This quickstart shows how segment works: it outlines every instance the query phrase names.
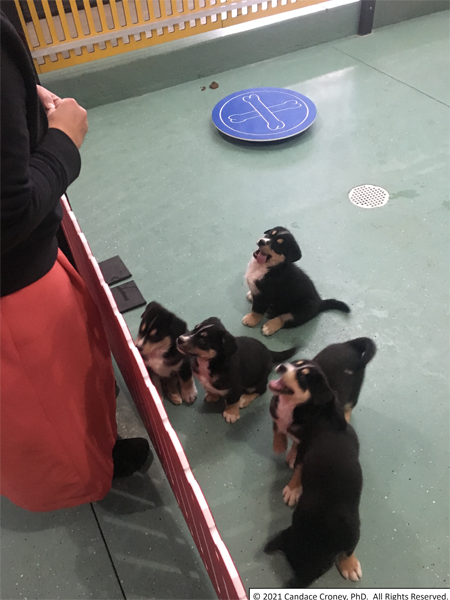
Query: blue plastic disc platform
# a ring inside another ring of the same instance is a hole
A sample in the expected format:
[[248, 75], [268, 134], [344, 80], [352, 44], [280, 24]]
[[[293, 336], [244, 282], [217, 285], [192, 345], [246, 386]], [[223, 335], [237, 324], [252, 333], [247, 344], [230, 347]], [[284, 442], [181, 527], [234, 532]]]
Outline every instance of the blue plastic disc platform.
[[223, 133], [234, 138], [247, 141], [265, 142], [285, 139], [296, 135], [304, 131], [311, 126], [315, 119], [317, 112], [314, 103], [307, 97], [295, 91], [287, 89], [265, 87], [238, 91], [224, 98], [216, 104], [212, 112], [212, 118], [215, 126]]

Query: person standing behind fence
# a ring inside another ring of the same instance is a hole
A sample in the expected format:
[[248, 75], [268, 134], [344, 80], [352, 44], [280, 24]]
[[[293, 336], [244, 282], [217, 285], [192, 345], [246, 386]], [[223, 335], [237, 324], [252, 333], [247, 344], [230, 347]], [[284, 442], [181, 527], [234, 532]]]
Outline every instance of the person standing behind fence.
[[108, 343], [99, 312], [82, 279], [58, 247], [56, 236], [62, 217], [60, 197], [79, 175], [81, 164], [79, 151], [88, 128], [86, 111], [73, 99], [61, 99], [37, 84], [32, 60], [27, 49], [5, 14], [1, 11], [1, 351], [1, 430], [0, 435], [1, 493], [18, 506], [33, 511], [45, 511], [69, 507], [102, 499], [110, 489], [113, 476], [127, 476], [143, 466], [149, 454], [148, 442], [141, 438], [116, 441], [117, 431], [115, 415], [115, 381]]

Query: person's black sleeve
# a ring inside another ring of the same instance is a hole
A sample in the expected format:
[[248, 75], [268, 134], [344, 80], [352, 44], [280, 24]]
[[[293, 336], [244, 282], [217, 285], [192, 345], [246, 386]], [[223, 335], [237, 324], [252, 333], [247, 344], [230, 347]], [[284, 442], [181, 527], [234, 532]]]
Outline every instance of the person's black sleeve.
[[2, 253], [10, 250], [28, 236], [56, 206], [61, 196], [67, 188], [79, 175], [81, 164], [79, 151], [71, 139], [60, 129], [50, 128], [34, 152], [30, 153], [30, 144], [27, 120], [27, 105], [26, 90], [22, 75], [11, 56], [2, 47], [1, 74], [1, 185], [1, 212], [2, 226], [1, 247]]

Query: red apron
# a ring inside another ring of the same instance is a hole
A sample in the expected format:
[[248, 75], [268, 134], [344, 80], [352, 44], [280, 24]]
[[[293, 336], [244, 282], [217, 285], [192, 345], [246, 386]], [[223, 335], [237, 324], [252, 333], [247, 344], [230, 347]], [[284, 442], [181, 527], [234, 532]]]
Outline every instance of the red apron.
[[57, 261], [51, 271], [35, 283], [1, 299], [1, 430], [0, 435], [1, 493], [18, 506], [33, 511], [46, 511], [70, 507], [102, 499], [110, 489], [113, 471], [112, 452], [116, 437], [114, 376], [108, 343], [99, 312], [84, 283], [63, 254], [59, 252]]

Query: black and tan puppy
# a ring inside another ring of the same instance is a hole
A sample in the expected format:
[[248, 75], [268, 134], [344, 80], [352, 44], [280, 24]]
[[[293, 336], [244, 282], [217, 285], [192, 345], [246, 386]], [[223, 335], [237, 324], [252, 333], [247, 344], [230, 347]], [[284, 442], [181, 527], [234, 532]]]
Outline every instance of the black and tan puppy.
[[[308, 363], [317, 367], [324, 373], [330, 386], [333, 391], [340, 406], [344, 412], [345, 420], [349, 422], [352, 410], [356, 404], [360, 393], [364, 378], [366, 365], [371, 361], [376, 352], [376, 345], [370, 338], [362, 337], [345, 342], [329, 345], [309, 361], [296, 361], [297, 366]], [[298, 436], [298, 425], [294, 419], [294, 409], [303, 399], [297, 395], [283, 392], [284, 386], [281, 380], [270, 382], [269, 387], [274, 393], [270, 406], [270, 413], [273, 420], [273, 449], [277, 454], [286, 451], [289, 437], [293, 442], [287, 457], [287, 461], [293, 469], [297, 457]], [[291, 506], [296, 503], [301, 493], [300, 476], [298, 468], [296, 468], [290, 481], [284, 489], [283, 494], [285, 502]]]
[[285, 363], [276, 367], [281, 378], [270, 386], [279, 394], [292, 397], [294, 405], [292, 428], [299, 442], [296, 461], [300, 467], [302, 491], [293, 515], [291, 526], [276, 536], [264, 549], [268, 553], [278, 550], [283, 552], [295, 573], [292, 587], [307, 587], [331, 568], [334, 563], [344, 578], [356, 581], [362, 577], [361, 566], [354, 553], [360, 534], [359, 506], [363, 480], [359, 459], [359, 444], [355, 431], [345, 419], [344, 411], [321, 368], [314, 362], [298, 361], [291, 364]]
[[301, 258], [301, 251], [294, 237], [286, 228], [278, 226], [264, 232], [264, 236], [257, 241], [257, 248], [248, 266], [245, 277], [249, 290], [247, 297], [252, 303], [252, 311], [243, 318], [243, 324], [250, 327], [257, 326], [267, 312], [269, 319], [262, 328], [263, 335], [271, 335], [283, 327], [288, 328], [300, 326], [313, 318], [321, 312], [334, 309], [349, 313], [350, 309], [345, 303], [334, 299], [321, 299], [311, 279], [298, 267], [293, 264]]
[[294, 355], [297, 349], [293, 348], [283, 352], [273, 352], [269, 350], [258, 340], [248, 337], [235, 337], [227, 331], [219, 319], [215, 317], [211, 317], [195, 327], [192, 331], [178, 337], [178, 349], [183, 353], [194, 358], [193, 370], [206, 392], [205, 401], [214, 402], [224, 397], [225, 403], [225, 409], [223, 415], [227, 422], [232, 423], [239, 419], [239, 409], [247, 407], [254, 399], [265, 392], [267, 388], [268, 377], [275, 363], [281, 360], [286, 360]]
[[186, 323], [164, 307], [155, 301], [149, 303], [141, 317], [141, 322], [138, 336], [135, 343], [140, 352], [149, 371], [160, 378], [162, 390], [174, 404], [181, 404], [183, 400], [189, 404], [193, 403], [198, 395], [193, 379], [190, 358], [179, 352], [176, 341], [178, 337], [187, 331]]

